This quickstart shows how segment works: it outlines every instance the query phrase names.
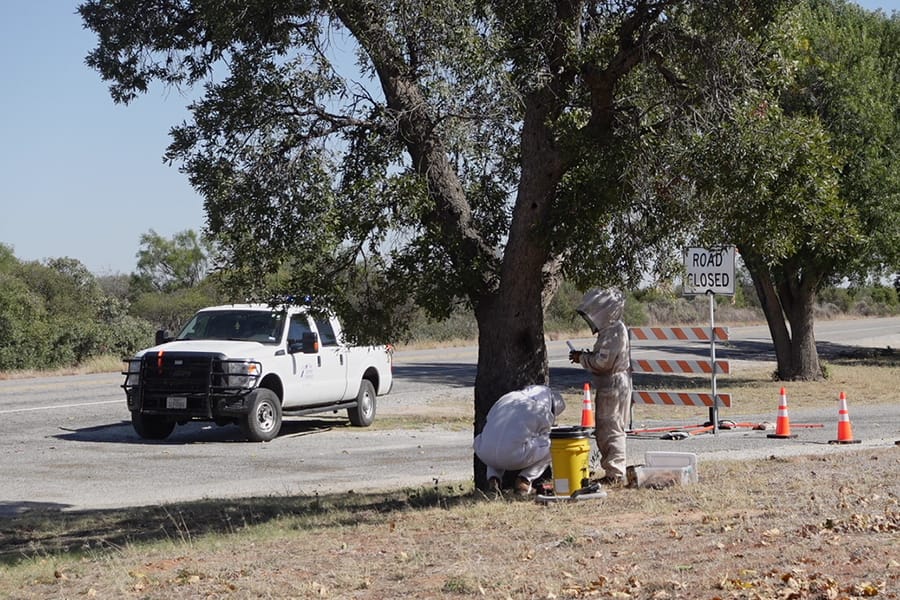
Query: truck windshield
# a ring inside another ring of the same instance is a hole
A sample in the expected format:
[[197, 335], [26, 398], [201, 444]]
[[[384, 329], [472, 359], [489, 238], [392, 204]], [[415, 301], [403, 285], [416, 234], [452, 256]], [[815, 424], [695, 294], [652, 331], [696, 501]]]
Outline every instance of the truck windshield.
[[276, 344], [280, 341], [285, 320], [285, 314], [280, 311], [246, 310], [223, 310], [219, 311], [202, 311], [195, 314], [179, 333], [176, 340], [230, 340], [255, 341], [266, 344]]

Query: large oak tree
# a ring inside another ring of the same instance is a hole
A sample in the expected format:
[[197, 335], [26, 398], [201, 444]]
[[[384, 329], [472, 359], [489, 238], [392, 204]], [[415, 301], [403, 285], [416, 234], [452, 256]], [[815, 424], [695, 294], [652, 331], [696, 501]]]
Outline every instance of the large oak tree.
[[900, 256], [900, 48], [900, 18], [871, 12], [843, 0], [812, 0], [796, 5], [762, 53], [780, 57], [780, 67], [768, 77], [770, 85], [757, 88], [734, 107], [729, 119], [708, 136], [701, 137], [692, 156], [694, 179], [700, 183], [700, 201], [711, 210], [707, 232], [736, 244], [757, 290], [776, 350], [778, 376], [782, 379], [819, 379], [822, 375], [814, 334], [816, 297], [824, 287], [896, 272]]
[[[218, 243], [232, 284], [246, 295], [266, 297], [270, 273], [289, 273], [277, 281], [339, 310], [359, 337], [369, 339], [402, 329], [404, 308], [411, 300], [439, 319], [460, 303], [473, 309], [479, 328], [474, 431], [479, 432], [488, 409], [506, 391], [549, 380], [542, 313], [563, 275], [584, 286], [633, 280], [664, 247], [679, 242], [670, 225], [685, 210], [679, 177], [666, 182], [653, 175], [669, 164], [667, 136], [675, 128], [694, 127], [695, 108], [704, 95], [725, 101], [740, 92], [740, 76], [754, 36], [772, 16], [777, 0], [493, 0], [87, 0], [78, 10], [100, 41], [86, 61], [109, 82], [113, 100], [126, 103], [158, 81], [167, 86], [204, 86], [191, 106], [192, 121], [173, 128], [168, 157], [179, 162], [205, 200], [209, 232]], [[350, 70], [340, 58], [355, 51], [356, 67]], [[483, 484], [483, 470], [476, 460], [476, 483]]]

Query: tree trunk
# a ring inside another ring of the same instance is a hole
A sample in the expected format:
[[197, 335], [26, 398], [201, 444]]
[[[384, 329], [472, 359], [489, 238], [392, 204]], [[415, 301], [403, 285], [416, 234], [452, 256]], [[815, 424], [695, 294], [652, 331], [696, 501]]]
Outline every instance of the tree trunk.
[[741, 254], [749, 271], [764, 312], [775, 349], [778, 379], [785, 381], [794, 380], [817, 380], [822, 378], [814, 334], [814, 309], [816, 294], [815, 278], [808, 275], [799, 275], [788, 266], [781, 266], [780, 284], [776, 285], [770, 271], [754, 258], [753, 254], [742, 249]]
[[748, 269], [763, 310], [774, 345], [778, 375], [780, 379], [784, 379], [783, 374], [791, 372], [791, 335], [786, 323], [785, 316], [776, 290], [767, 270], [754, 268], [747, 263]]
[[[549, 219], [550, 207], [563, 172], [563, 167], [550, 130], [546, 126], [548, 112], [552, 111], [553, 104], [539, 94], [530, 96], [522, 131], [522, 172], [508, 239], [500, 269], [499, 286], [495, 292], [476, 299], [475, 312], [479, 333], [479, 349], [474, 401], [475, 407], [474, 435], [478, 435], [483, 428], [487, 414], [498, 398], [507, 392], [535, 384], [549, 384], [549, 371], [544, 333], [544, 307], [553, 291], [558, 287], [559, 272], [549, 250], [550, 242], [544, 228]], [[474, 465], [476, 488], [486, 489], [485, 467], [475, 456]]]
[[[543, 316], [540, 310], [534, 312], [533, 307], [541, 305], [522, 298], [535, 294], [533, 290], [524, 289], [524, 286], [515, 286], [521, 295], [516, 297], [517, 291], [513, 289], [481, 304], [476, 313], [479, 331], [478, 361], [474, 399], [475, 416], [473, 436], [478, 435], [484, 427], [487, 413], [499, 397], [512, 390], [519, 389], [532, 384], [548, 384], [548, 366], [543, 327]], [[486, 468], [476, 456], [474, 460], [475, 487], [486, 489]], [[508, 305], [511, 301], [516, 307]]]
[[810, 283], [808, 275], [800, 276], [789, 272], [789, 268], [785, 267], [785, 278], [779, 288], [779, 295], [783, 298], [790, 298], [790, 301], [781, 300], [785, 310], [785, 314], [790, 324], [792, 336], [790, 354], [790, 371], [778, 374], [785, 380], [821, 380], [823, 376], [818, 357], [814, 333], [814, 308], [816, 295], [815, 286]]

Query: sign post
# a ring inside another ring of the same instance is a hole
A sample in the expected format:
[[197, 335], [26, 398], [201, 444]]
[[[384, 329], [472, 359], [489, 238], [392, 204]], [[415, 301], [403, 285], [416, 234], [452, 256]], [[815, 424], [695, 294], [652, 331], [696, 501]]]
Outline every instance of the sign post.
[[715, 322], [715, 295], [734, 295], [734, 277], [735, 247], [722, 247], [713, 249], [695, 248], [688, 248], [685, 253], [685, 266], [686, 274], [683, 290], [683, 295], [707, 295], [709, 299], [710, 327], [710, 354], [712, 367], [711, 378], [711, 391], [714, 401], [709, 410], [710, 420], [714, 429], [714, 434], [718, 434], [718, 407], [716, 373]]

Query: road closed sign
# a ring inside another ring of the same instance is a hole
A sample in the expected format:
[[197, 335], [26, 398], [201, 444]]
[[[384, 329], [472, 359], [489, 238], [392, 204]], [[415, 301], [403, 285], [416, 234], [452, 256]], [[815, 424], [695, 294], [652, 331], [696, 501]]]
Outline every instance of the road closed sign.
[[722, 295], [735, 295], [735, 266], [735, 247], [709, 248], [687, 248], [685, 255], [685, 266], [686, 274], [683, 289], [683, 295], [701, 295], [710, 293]]

